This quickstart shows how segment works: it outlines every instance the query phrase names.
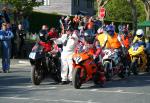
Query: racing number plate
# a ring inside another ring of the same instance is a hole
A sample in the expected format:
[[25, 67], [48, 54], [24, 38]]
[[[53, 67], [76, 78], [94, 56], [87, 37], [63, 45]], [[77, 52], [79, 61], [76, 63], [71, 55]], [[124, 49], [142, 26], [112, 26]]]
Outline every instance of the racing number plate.
[[36, 53], [35, 52], [31, 52], [29, 55], [29, 58], [34, 59], [35, 59]]

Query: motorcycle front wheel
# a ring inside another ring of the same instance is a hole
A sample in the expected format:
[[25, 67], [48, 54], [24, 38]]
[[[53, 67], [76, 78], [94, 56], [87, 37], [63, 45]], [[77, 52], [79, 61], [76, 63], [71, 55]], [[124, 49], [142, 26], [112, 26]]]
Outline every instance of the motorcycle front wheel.
[[104, 66], [105, 72], [106, 80], [109, 81], [111, 80], [112, 74], [110, 66], [111, 65], [110, 62], [106, 61], [108, 62], [104, 62]]
[[132, 62], [131, 63], [130, 69], [134, 75], [138, 75], [138, 59], [137, 58], [133, 58]]
[[38, 66], [34, 65], [33, 67], [32, 65], [31, 72], [31, 80], [34, 85], [40, 85], [40, 84], [42, 80], [42, 72], [39, 68], [38, 70]]
[[81, 69], [79, 68], [75, 68], [73, 72], [73, 74], [72, 83], [75, 89], [79, 89], [81, 86], [82, 85], [80, 76], [81, 74]]

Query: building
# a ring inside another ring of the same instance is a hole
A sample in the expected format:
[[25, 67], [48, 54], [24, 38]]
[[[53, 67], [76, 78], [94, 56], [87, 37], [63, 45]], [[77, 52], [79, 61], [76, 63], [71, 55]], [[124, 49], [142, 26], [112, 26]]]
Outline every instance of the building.
[[36, 7], [35, 6], [34, 11], [37, 11], [47, 13], [55, 13], [69, 15], [81, 14], [90, 15], [94, 15], [94, 0], [36, 0], [39, 2], [43, 2], [43, 5], [38, 7]]

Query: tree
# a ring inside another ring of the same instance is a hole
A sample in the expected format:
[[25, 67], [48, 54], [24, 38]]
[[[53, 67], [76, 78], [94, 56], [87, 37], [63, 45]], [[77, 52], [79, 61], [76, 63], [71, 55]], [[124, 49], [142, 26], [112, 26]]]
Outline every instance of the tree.
[[137, 11], [136, 6], [134, 0], [127, 0], [129, 3], [131, 7], [132, 11], [132, 16], [133, 20], [132, 18], [133, 23], [133, 27], [134, 33], [134, 35], [137, 29]]
[[[142, 0], [142, 2], [143, 2], [146, 15], [146, 19], [147, 21], [150, 20], [150, 0]], [[150, 31], [149, 30], [149, 28], [146, 28], [146, 32]]]
[[131, 12], [131, 8], [126, 0], [112, 0], [112, 1], [108, 3], [105, 7], [107, 12], [106, 13], [106, 19], [109, 20], [118, 21], [122, 22], [127, 21], [132, 21]]
[[14, 16], [14, 21], [16, 22], [17, 21], [17, 17], [21, 14], [22, 15], [28, 15], [32, 12], [33, 8], [33, 7], [38, 6], [39, 6], [43, 3], [39, 2], [35, 1], [37, 0], [0, 0], [0, 2], [6, 5], [11, 5], [12, 6], [11, 10], [12, 9]]

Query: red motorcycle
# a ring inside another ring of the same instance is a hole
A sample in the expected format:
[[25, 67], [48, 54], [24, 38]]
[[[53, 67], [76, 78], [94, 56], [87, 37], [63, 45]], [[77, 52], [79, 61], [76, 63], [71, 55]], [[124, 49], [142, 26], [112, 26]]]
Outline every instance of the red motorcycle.
[[83, 83], [84, 83], [92, 79], [93, 80], [95, 84], [101, 84], [99, 85], [104, 86], [105, 80], [104, 72], [103, 71], [100, 66], [100, 62], [99, 65], [96, 64], [93, 58], [93, 51], [91, 48], [91, 50], [79, 53], [75, 53], [73, 56], [73, 63], [74, 67], [73, 74], [73, 79], [72, 81], [74, 88], [79, 89]]

